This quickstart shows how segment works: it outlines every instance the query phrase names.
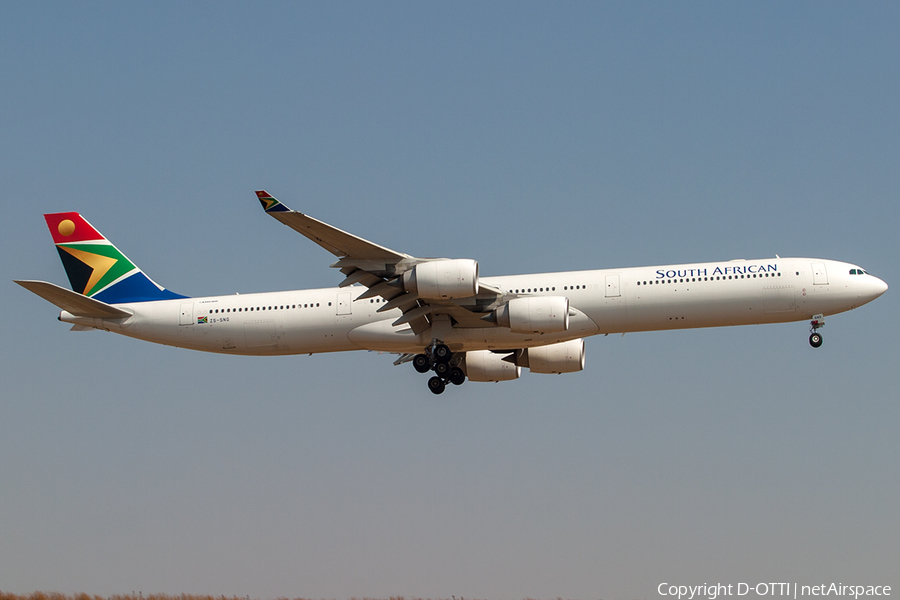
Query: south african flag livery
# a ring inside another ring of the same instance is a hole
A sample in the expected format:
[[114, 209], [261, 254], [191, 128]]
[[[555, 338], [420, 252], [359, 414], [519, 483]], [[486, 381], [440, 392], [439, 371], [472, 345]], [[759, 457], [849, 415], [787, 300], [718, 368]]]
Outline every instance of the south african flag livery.
[[267, 213], [278, 212], [286, 212], [290, 210], [276, 199], [264, 191], [256, 191], [257, 196], [264, 209]]
[[169, 291], [155, 283], [77, 212], [44, 214], [46, 221], [73, 290], [81, 294], [109, 304], [181, 298], [185, 297]]

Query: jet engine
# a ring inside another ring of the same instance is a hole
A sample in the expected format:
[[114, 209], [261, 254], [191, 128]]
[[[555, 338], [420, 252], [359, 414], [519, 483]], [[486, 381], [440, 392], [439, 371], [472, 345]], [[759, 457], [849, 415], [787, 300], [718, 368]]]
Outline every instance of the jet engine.
[[463, 298], [477, 295], [479, 290], [478, 277], [478, 263], [471, 259], [454, 259], [450, 260], [437, 260], [420, 263], [404, 274], [402, 279], [404, 290], [417, 293], [420, 298], [427, 299], [440, 299]]
[[504, 360], [509, 355], [497, 354], [487, 350], [466, 352], [465, 361], [466, 374], [469, 380], [483, 382], [492, 382], [512, 380], [516, 379], [520, 376], [521, 368], [514, 363]]
[[539, 333], [557, 333], [567, 331], [569, 322], [569, 303], [568, 298], [559, 296], [533, 296], [527, 297], [515, 298], [494, 311], [492, 320], [502, 327], [509, 327], [511, 332], [528, 334]]
[[577, 372], [583, 370], [585, 362], [585, 347], [583, 338], [544, 346], [525, 349], [517, 358], [517, 364], [529, 368], [531, 372], [538, 373], [553, 374]]

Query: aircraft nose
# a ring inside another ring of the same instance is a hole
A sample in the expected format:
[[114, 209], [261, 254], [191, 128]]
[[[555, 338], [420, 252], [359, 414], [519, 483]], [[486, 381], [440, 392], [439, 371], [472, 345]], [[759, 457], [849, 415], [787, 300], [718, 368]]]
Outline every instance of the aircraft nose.
[[883, 280], [871, 275], [867, 274], [864, 278], [857, 279], [855, 294], [861, 304], [865, 304], [874, 300], [880, 296], [888, 289], [888, 285]]

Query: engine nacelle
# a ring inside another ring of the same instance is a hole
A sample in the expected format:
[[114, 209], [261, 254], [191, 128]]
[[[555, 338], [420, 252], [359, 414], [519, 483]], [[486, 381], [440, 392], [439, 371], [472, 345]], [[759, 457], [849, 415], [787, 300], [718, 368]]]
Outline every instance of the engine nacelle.
[[518, 362], [523, 366], [527, 366], [531, 372], [538, 373], [553, 374], [577, 372], [583, 370], [585, 362], [585, 347], [583, 338], [554, 344], [526, 349]]
[[494, 312], [494, 317], [497, 324], [504, 327], [509, 327], [511, 332], [528, 334], [539, 333], [557, 333], [567, 331], [569, 323], [569, 305], [568, 298], [559, 296], [536, 296], [528, 297], [514, 298]]
[[514, 380], [520, 376], [521, 368], [514, 363], [503, 360], [506, 356], [485, 350], [466, 352], [465, 363], [466, 375], [470, 381], [490, 382]]
[[403, 275], [403, 286], [405, 290], [416, 293], [423, 299], [440, 299], [463, 298], [477, 295], [479, 290], [478, 277], [478, 263], [471, 259], [454, 259], [450, 260], [436, 260], [417, 264], [414, 268]]

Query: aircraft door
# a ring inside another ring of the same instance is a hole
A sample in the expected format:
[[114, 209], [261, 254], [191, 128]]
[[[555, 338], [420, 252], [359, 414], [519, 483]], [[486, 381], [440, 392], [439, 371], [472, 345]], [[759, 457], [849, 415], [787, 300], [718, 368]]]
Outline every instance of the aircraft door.
[[192, 301], [187, 303], [182, 303], [180, 309], [179, 325], [193, 325], [193, 305]]
[[828, 281], [826, 268], [824, 263], [813, 263], [811, 264], [813, 275], [813, 285], [827, 285]]
[[618, 297], [620, 296], [619, 281], [619, 274], [613, 275], [606, 275], [606, 288], [605, 297], [609, 298]]
[[336, 315], [350, 315], [352, 311], [352, 296], [351, 292], [339, 292], [337, 295], [337, 300]]

